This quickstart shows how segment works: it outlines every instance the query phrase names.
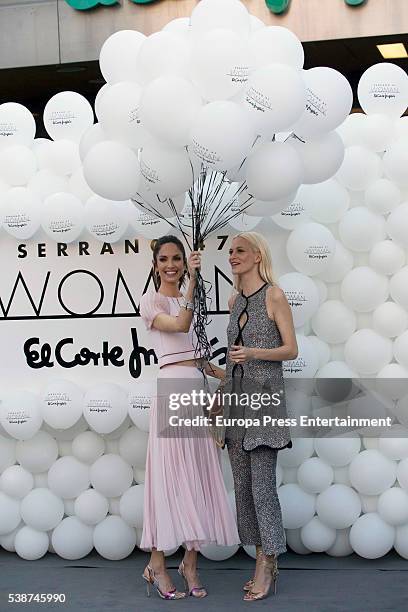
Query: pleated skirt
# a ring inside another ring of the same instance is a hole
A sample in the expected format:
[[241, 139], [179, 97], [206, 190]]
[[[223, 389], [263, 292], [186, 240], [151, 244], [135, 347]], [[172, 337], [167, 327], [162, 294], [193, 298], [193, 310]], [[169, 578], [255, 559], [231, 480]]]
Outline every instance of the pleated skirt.
[[[204, 435], [189, 437], [158, 437], [158, 412], [161, 403], [156, 400], [151, 405], [150, 427], [146, 465], [143, 532], [140, 547], [145, 550], [155, 549], [162, 551], [170, 550], [184, 544], [188, 550], [199, 550], [202, 545], [213, 543], [221, 545], [232, 545], [240, 542], [235, 519], [224, 483], [220, 461], [220, 452], [209, 432]], [[184, 379], [189, 378], [203, 379], [201, 372], [194, 367], [174, 364], [161, 369], [160, 378]]]

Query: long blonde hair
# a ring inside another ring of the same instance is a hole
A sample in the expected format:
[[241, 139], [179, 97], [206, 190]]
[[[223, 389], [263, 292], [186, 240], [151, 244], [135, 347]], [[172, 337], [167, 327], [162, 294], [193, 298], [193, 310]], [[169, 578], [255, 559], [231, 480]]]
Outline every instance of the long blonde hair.
[[[254, 232], [242, 232], [233, 237], [236, 238], [243, 238], [249, 242], [254, 252], [259, 252], [261, 259], [258, 270], [260, 276], [264, 282], [271, 284], [276, 284], [273, 273], [272, 258], [268, 242], [266, 240], [260, 233]], [[240, 291], [240, 286], [239, 275], [236, 275], [234, 282], [234, 288], [238, 291]]]

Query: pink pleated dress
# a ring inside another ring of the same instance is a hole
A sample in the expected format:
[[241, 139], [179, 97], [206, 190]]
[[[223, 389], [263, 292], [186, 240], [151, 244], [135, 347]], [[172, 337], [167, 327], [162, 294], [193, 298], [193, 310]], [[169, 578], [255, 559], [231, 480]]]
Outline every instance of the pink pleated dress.
[[[187, 549], [200, 550], [200, 546], [212, 543], [231, 545], [239, 543], [236, 520], [230, 505], [220, 466], [220, 452], [210, 434], [203, 437], [157, 437], [157, 412], [160, 408], [157, 401], [153, 401], [151, 406], [150, 427], [146, 465], [143, 532], [140, 547], [145, 550], [155, 549], [166, 552], [184, 543]], [[166, 296], [151, 290], [142, 297], [140, 305], [140, 314], [150, 332], [149, 340], [157, 355], [160, 368], [160, 378], [171, 378], [178, 379], [193, 378], [202, 379], [202, 373], [195, 367], [178, 365], [174, 362], [195, 358], [192, 333], [175, 333], [161, 332], [151, 325], [159, 312], [177, 316], [180, 309], [180, 299]]]

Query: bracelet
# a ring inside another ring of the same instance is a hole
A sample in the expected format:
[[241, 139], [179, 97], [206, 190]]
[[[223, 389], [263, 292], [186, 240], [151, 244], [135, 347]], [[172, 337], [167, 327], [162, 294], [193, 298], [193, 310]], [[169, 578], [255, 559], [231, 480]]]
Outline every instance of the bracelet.
[[193, 302], [185, 301], [184, 306], [186, 310], [194, 310], [194, 304]]

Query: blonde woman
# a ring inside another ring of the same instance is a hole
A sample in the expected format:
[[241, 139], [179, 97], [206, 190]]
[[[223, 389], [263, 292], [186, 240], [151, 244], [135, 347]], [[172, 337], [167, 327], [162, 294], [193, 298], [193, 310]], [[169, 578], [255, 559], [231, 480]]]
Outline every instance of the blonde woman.
[[[252, 398], [267, 390], [277, 398], [277, 404], [269, 407], [275, 417], [286, 418], [282, 361], [294, 359], [297, 355], [297, 344], [290, 307], [284, 293], [276, 284], [273, 277], [271, 256], [268, 244], [261, 234], [254, 232], [246, 232], [238, 235], [232, 240], [229, 256], [236, 291], [229, 301], [230, 319], [227, 332], [229, 352], [227, 357], [226, 384], [250, 393]], [[244, 601], [255, 601], [267, 597], [272, 582], [276, 593], [277, 565], [277, 555], [286, 551], [285, 537], [280, 506], [276, 486], [276, 466], [278, 450], [292, 445], [288, 428], [273, 425], [267, 426], [261, 424], [241, 431], [231, 426], [226, 429], [225, 438], [231, 462], [234, 478], [239, 536], [243, 545], [256, 545], [256, 565], [254, 577], [246, 583]], [[247, 416], [255, 417], [261, 415], [250, 408], [237, 408]], [[263, 416], [269, 409], [263, 408]]]

